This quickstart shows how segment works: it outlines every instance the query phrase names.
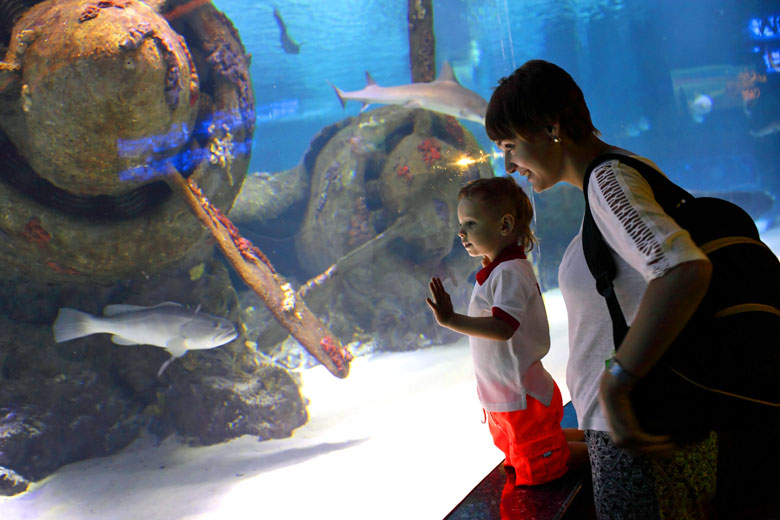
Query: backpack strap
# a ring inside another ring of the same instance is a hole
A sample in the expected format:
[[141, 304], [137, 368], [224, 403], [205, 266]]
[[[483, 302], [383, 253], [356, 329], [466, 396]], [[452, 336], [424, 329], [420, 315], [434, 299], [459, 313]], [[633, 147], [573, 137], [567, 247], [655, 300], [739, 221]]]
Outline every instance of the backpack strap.
[[613, 327], [613, 339], [616, 350], [629, 330], [614, 290], [613, 281], [616, 275], [616, 266], [612, 254], [592, 216], [588, 200], [588, 185], [592, 171], [601, 164], [612, 159], [616, 159], [638, 171], [649, 184], [656, 199], [665, 211], [673, 216], [674, 210], [693, 198], [689, 193], [672, 182], [650, 165], [636, 158], [616, 153], [606, 153], [598, 156], [590, 163], [585, 173], [583, 183], [583, 191], [585, 199], [585, 210], [582, 231], [583, 250], [588, 267], [596, 282], [596, 288], [600, 295], [605, 298]]

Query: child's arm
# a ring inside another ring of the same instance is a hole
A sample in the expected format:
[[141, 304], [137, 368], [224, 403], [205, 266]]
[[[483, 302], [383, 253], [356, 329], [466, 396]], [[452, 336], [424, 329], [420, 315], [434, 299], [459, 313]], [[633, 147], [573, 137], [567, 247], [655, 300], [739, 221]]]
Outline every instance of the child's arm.
[[450, 297], [439, 278], [433, 277], [429, 285], [433, 300], [426, 298], [426, 302], [433, 312], [437, 322], [441, 325], [462, 334], [496, 340], [508, 340], [514, 333], [514, 329], [507, 323], [495, 317], [471, 317], [454, 312]]

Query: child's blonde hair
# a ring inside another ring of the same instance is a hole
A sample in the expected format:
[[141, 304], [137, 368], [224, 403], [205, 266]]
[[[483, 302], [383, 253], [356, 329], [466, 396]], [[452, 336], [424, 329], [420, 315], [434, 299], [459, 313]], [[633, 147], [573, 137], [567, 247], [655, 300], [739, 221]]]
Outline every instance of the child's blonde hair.
[[531, 228], [531, 223], [533, 216], [533, 209], [530, 199], [512, 177], [494, 177], [490, 178], [482, 178], [470, 181], [460, 188], [458, 195], [458, 201], [464, 198], [480, 200], [502, 214], [509, 212], [515, 217], [515, 229], [518, 239], [518, 244], [522, 246], [528, 251], [532, 249], [537, 240]]

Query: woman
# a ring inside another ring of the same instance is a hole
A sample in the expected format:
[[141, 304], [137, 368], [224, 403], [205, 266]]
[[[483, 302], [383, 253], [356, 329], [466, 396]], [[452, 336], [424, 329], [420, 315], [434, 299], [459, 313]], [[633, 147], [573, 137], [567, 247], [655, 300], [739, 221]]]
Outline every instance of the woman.
[[[618, 273], [613, 285], [630, 328], [615, 356], [610, 316], [585, 261], [580, 233], [571, 241], [559, 269], [559, 283], [569, 314], [570, 353], [566, 379], [581, 428], [585, 431], [593, 475], [594, 499], [599, 518], [706, 518], [708, 505], [715, 491], [717, 449], [715, 434], [684, 446], [676, 446], [668, 436], [650, 434], [642, 430], [630, 405], [629, 394], [634, 385], [654, 366], [694, 312], [706, 292], [711, 274], [711, 264], [685, 231], [674, 222], [654, 200], [651, 189], [638, 172], [616, 160], [607, 160], [593, 167], [587, 194], [593, 216], [608, 245], [613, 249]], [[541, 192], [562, 181], [582, 189], [585, 173], [598, 156], [608, 152], [634, 155], [602, 141], [592, 123], [583, 94], [569, 74], [555, 64], [533, 59], [500, 81], [489, 102], [486, 117], [486, 133], [504, 152], [507, 173], [516, 172], [528, 178], [535, 192]]]

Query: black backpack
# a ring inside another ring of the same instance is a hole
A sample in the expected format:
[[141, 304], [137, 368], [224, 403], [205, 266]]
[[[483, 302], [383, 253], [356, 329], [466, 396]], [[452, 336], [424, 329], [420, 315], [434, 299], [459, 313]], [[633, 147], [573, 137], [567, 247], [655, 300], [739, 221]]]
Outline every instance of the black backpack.
[[638, 171], [649, 184], [658, 203], [680, 226], [688, 231], [694, 241], [707, 255], [713, 266], [712, 278], [706, 296], [686, 326], [659, 361], [631, 392], [632, 403], [640, 423], [647, 431], [694, 439], [712, 430], [738, 429], [757, 426], [777, 426], [780, 415], [780, 263], [774, 253], [761, 241], [753, 220], [744, 210], [725, 200], [703, 197], [695, 198], [648, 164], [638, 159], [620, 154], [609, 153], [598, 156], [589, 166], [584, 177], [585, 211], [582, 233], [584, 254], [598, 291], [606, 300], [612, 321], [614, 341], [617, 350], [628, 329], [613, 288], [616, 269], [612, 254], [595, 223], [588, 204], [587, 188], [591, 170], [606, 161], [616, 159]]

